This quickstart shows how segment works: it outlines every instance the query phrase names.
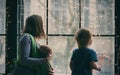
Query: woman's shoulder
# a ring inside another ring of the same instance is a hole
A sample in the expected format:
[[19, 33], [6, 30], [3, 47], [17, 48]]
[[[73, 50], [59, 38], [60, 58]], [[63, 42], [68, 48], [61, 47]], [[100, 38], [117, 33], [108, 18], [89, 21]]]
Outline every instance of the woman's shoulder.
[[20, 37], [20, 41], [23, 41], [30, 40], [30, 35], [26, 34], [22, 34]]

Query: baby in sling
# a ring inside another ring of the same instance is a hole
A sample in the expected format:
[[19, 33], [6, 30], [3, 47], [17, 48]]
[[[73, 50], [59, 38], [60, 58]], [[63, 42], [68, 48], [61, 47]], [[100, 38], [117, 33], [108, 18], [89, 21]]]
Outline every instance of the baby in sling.
[[[47, 56], [52, 57], [52, 49], [46, 45], [41, 45], [37, 44], [36, 43], [33, 37], [31, 35], [32, 45], [32, 50], [31, 55], [35, 57], [36, 58], [46, 58], [49, 57]], [[48, 61], [40, 64], [42, 65], [36, 67], [36, 69], [38, 73], [38, 75], [53, 75], [53, 73], [50, 74], [50, 71], [53, 70], [53, 69], [49, 61], [51, 60], [45, 59]], [[38, 47], [36, 46], [38, 45]]]

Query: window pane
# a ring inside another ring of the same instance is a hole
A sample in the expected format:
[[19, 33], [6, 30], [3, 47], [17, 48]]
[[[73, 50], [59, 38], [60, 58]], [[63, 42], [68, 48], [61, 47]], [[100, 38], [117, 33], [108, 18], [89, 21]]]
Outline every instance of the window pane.
[[81, 15], [82, 21], [82, 26], [83, 28], [87, 28], [91, 30], [94, 34], [99, 35], [114, 35], [114, 28], [115, 30], [114, 25], [115, 27], [114, 22], [114, 0], [82, 0], [82, 5], [83, 3], [82, 8], [82, 17]]
[[[28, 16], [34, 15], [38, 15], [42, 16], [44, 28], [45, 30], [46, 28], [45, 24], [46, 26], [46, 0], [24, 0], [24, 23], [25, 25], [25, 21]], [[22, 13], [21, 12], [21, 14], [22, 14]], [[23, 25], [22, 24], [22, 26], [23, 26]]]
[[0, 37], [0, 73], [5, 73], [5, 37], [1, 36]]
[[115, 52], [114, 47], [114, 38], [112, 37], [94, 37], [93, 40], [93, 44], [92, 42], [91, 48], [92, 48], [97, 52], [99, 63], [98, 61], [98, 65], [102, 65], [101, 66], [102, 71], [98, 72], [97, 71], [93, 72], [96, 73], [93, 75], [114, 75], [114, 50]]
[[70, 75], [69, 60], [70, 62], [71, 52], [76, 46], [74, 38], [69, 36], [70, 37], [66, 36], [68, 37], [60, 36], [49, 36], [48, 40], [48, 44], [53, 50], [53, 57], [51, 62], [53, 67], [55, 71], [55, 75]]
[[0, 34], [5, 34], [5, 28], [6, 16], [6, 0], [0, 0]]
[[79, 27], [79, 0], [50, 0], [49, 3], [49, 8], [48, 13], [49, 11], [49, 15], [48, 20], [49, 18], [48, 25], [48, 33], [51, 34], [74, 34], [74, 33]]
[[[54, 67], [55, 71], [55, 75], [70, 75], [70, 71], [69, 64], [70, 58], [72, 54], [71, 53], [76, 47], [77, 49], [77, 45], [73, 37], [67, 36], [68, 37], [60, 36], [49, 36], [48, 40], [49, 40], [48, 44], [53, 50], [53, 57], [51, 62], [53, 67]], [[94, 37], [93, 40], [93, 42], [91, 46], [89, 47], [95, 50], [97, 54], [99, 62], [98, 63], [100, 66], [101, 64], [102, 70], [101, 72], [94, 71], [94, 75], [114, 75], [114, 38], [112, 37]]]
[[[48, 31], [48, 34], [74, 34], [79, 28], [79, 12], [80, 14], [79, 7], [79, 2], [80, 0], [48, 0], [48, 21], [46, 21], [46, 3], [47, 0], [24, 0], [24, 22], [27, 16], [34, 14], [37, 14], [42, 16], [45, 30]], [[114, 0], [81, 0], [82, 1], [81, 5], [82, 4], [81, 8], [82, 8], [81, 12], [82, 14], [81, 18], [82, 22], [81, 27], [90, 29], [95, 35], [114, 35]], [[74, 48], [77, 48], [77, 45], [75, 41], [73, 36], [49, 36], [47, 41], [48, 41], [48, 45], [53, 49], [53, 53], [54, 53], [51, 63], [55, 70], [55, 75], [70, 75], [69, 61], [71, 56], [71, 52], [72, 52]], [[100, 72], [94, 71], [94, 75], [114, 75], [114, 37], [103, 37], [99, 36], [101, 37], [94, 37], [93, 39], [93, 43], [90, 47], [94, 49], [97, 53], [98, 54], [99, 64], [102, 64], [102, 71]], [[42, 42], [40, 40], [40, 44], [45, 44], [46, 42], [44, 39]], [[46, 22], [48, 22], [48, 26], [46, 26]]]

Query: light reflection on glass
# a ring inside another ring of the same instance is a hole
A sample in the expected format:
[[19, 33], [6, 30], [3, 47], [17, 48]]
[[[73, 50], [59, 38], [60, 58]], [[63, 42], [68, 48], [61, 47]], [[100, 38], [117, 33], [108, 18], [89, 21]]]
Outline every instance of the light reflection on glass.
[[81, 27], [83, 28], [87, 28], [91, 30], [93, 34], [94, 33], [96, 35], [100, 34], [101, 35], [114, 35], [114, 25], [115, 27], [114, 22], [114, 0], [82, 0], [82, 4], [83, 4], [82, 8], [82, 12], [80, 13], [82, 13], [81, 18], [82, 22], [80, 23], [82, 23]]
[[6, 10], [6, 0], [2, 1], [4, 0], [0, 0], [0, 34], [5, 34], [5, 29], [6, 25], [5, 27], [6, 17], [6, 13], [5, 15], [6, 11], [5, 8]]
[[[6, 23], [6, 0], [0, 0], [0, 34], [1, 34], [5, 34], [6, 30], [6, 25], [9, 25], [4, 23]], [[0, 38], [0, 74], [4, 74], [5, 72], [5, 36], [3, 36], [1, 35]], [[8, 14], [8, 16], [9, 16], [9, 15]], [[9, 23], [10, 23], [10, 22], [9, 21]]]
[[0, 73], [3, 73], [4, 75], [5, 71], [5, 37], [0, 36]]

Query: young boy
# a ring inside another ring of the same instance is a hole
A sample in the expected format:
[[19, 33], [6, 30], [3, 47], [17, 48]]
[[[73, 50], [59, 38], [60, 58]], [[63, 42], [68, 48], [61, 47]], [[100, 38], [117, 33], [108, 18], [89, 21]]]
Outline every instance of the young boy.
[[[41, 63], [41, 65], [36, 68], [38, 71], [40, 75], [52, 75], [54, 74], [50, 74], [49, 71], [52, 70], [53, 70], [53, 69], [49, 61], [45, 63]], [[46, 45], [40, 45], [39, 50], [38, 48], [38, 53], [40, 58], [45, 58], [49, 56], [50, 57], [52, 57], [52, 49]]]
[[96, 52], [92, 49], [88, 48], [89, 46], [90, 44], [91, 46], [92, 40], [92, 36], [89, 30], [85, 29], [80, 29], [80, 31], [79, 29], [75, 35], [75, 38], [77, 42], [78, 46], [78, 48], [74, 50], [70, 61], [70, 68], [72, 72], [72, 74], [70, 75], [92, 75], [92, 69], [95, 69], [99, 71], [101, 70], [96, 64], [95, 62], [99, 61], [97, 59], [97, 57]]

